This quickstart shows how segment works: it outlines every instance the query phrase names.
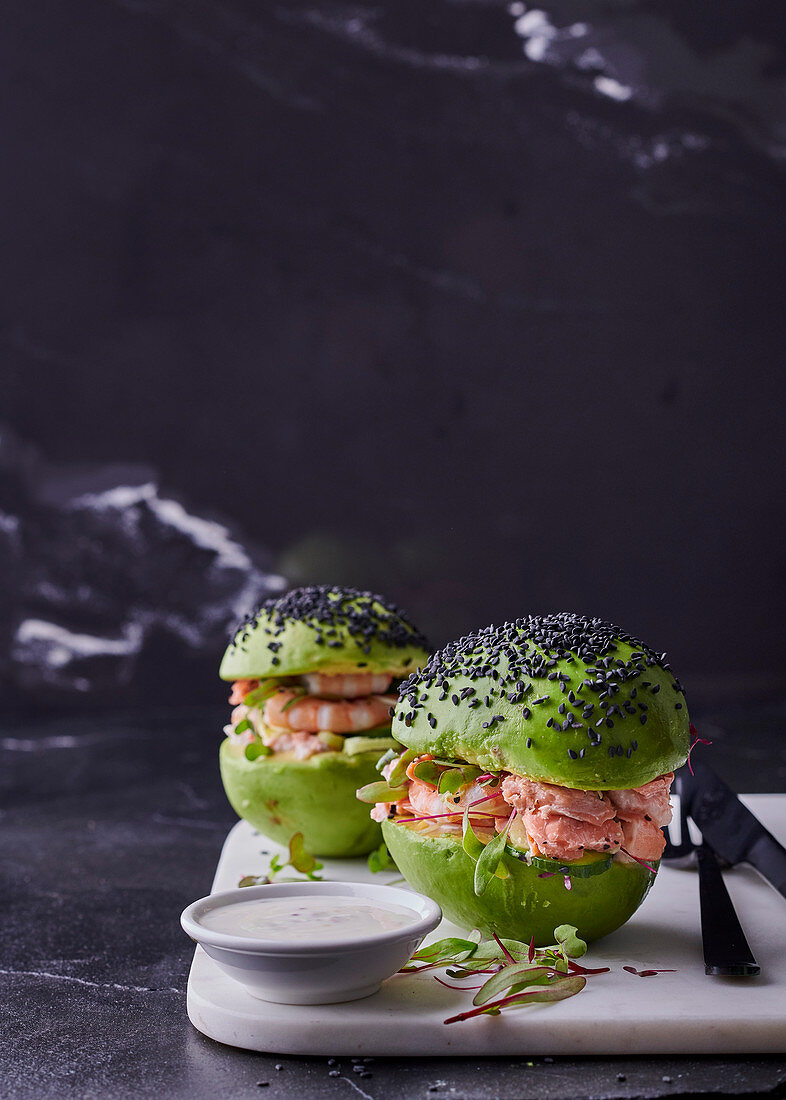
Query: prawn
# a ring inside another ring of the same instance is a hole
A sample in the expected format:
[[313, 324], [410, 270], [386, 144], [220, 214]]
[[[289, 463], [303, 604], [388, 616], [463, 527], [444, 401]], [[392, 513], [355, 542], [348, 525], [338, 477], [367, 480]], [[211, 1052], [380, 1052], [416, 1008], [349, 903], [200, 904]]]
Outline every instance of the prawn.
[[305, 685], [309, 695], [321, 698], [356, 698], [385, 693], [393, 678], [391, 674], [383, 673], [363, 673], [343, 675], [328, 675], [316, 672], [303, 675], [301, 679]]
[[268, 726], [291, 731], [313, 733], [325, 731], [341, 734], [348, 734], [388, 724], [390, 719], [389, 709], [396, 701], [396, 696], [372, 695], [362, 698], [334, 700], [308, 696], [299, 696], [295, 691], [280, 689], [266, 701], [264, 711], [264, 721]]
[[232, 691], [228, 700], [230, 704], [242, 704], [247, 694], [255, 689], [259, 684], [259, 679], [241, 679], [232, 683]]

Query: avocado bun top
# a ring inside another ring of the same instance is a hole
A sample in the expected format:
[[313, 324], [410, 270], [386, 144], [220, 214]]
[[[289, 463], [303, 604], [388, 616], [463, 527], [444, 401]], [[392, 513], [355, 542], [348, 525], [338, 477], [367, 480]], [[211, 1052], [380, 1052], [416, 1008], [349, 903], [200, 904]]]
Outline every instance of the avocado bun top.
[[392, 731], [396, 739], [417, 752], [448, 760], [459, 759], [493, 771], [505, 770], [544, 782], [584, 790], [607, 790], [639, 787], [685, 763], [689, 748], [689, 720], [682, 687], [662, 655], [609, 623], [569, 612], [542, 616], [527, 616], [500, 626], [490, 626], [445, 646], [401, 685]]
[[228, 681], [291, 676], [317, 671], [332, 675], [359, 671], [390, 673], [397, 678], [408, 674], [428, 659], [428, 642], [398, 608], [379, 595], [342, 586], [309, 586], [292, 589], [281, 597], [268, 600], [238, 628], [224, 655], [219, 672], [221, 678]]

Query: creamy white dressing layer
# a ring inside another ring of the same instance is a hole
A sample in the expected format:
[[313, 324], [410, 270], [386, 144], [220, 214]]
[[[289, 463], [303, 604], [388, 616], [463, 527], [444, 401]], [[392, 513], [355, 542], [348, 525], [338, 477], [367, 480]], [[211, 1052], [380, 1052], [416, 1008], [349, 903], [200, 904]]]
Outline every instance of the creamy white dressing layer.
[[372, 900], [348, 895], [320, 896], [311, 895], [249, 900], [207, 910], [199, 919], [200, 924], [213, 931], [262, 940], [295, 941], [324, 939], [349, 941], [405, 927], [420, 920], [419, 914], [410, 908], [392, 903], [382, 906]]

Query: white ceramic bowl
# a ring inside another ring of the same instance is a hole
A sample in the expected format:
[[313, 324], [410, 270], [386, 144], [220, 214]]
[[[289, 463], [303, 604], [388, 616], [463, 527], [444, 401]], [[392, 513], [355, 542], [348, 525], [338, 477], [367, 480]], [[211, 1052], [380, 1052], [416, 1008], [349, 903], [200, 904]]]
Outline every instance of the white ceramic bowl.
[[[397, 972], [408, 960], [426, 935], [436, 927], [442, 916], [439, 905], [424, 896], [390, 886], [360, 883], [308, 881], [255, 886], [212, 894], [189, 905], [181, 915], [181, 924], [186, 933], [199, 944], [226, 974], [238, 982], [253, 996], [269, 1001], [286, 1004], [313, 1004], [341, 1002], [369, 996], [378, 990], [383, 980]], [[347, 895], [371, 900], [383, 907], [387, 904], [407, 907], [417, 913], [417, 919], [403, 927], [369, 935], [361, 935], [355, 940], [266, 940], [217, 931], [204, 926], [199, 918], [218, 907], [273, 897], [305, 897]]]

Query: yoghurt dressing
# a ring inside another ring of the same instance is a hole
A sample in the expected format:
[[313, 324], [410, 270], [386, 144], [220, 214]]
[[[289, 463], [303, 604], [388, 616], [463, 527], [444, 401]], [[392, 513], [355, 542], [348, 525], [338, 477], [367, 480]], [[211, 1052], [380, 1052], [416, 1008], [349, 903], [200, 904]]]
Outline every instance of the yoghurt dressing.
[[292, 941], [324, 939], [350, 941], [399, 929], [420, 920], [420, 915], [412, 909], [391, 902], [382, 906], [368, 898], [347, 895], [317, 896], [299, 896], [258, 899], [221, 906], [206, 911], [199, 919], [200, 924], [213, 931], [262, 940]]

